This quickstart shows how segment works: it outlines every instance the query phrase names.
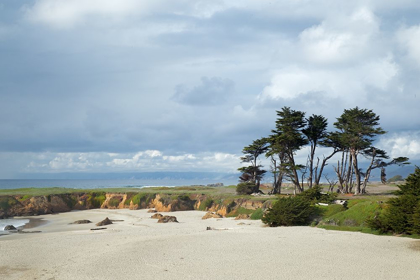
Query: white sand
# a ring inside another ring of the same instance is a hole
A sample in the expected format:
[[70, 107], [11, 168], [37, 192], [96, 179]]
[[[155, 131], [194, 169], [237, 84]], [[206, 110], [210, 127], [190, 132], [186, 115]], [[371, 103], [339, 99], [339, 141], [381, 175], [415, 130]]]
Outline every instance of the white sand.
[[[310, 227], [267, 228], [259, 221], [237, 221], [229, 218], [201, 220], [205, 212], [193, 211], [168, 213], [177, 216], [179, 223], [158, 224], [146, 210], [91, 210], [40, 216], [51, 223], [30, 230], [41, 230], [43, 233], [25, 234], [17, 234], [0, 237], [0, 279], [221, 279], [225, 278], [232, 279], [420, 279], [420, 260], [419, 241], [413, 239], [324, 230]], [[125, 220], [108, 226], [105, 231], [89, 231], [95, 224], [69, 225], [73, 220], [88, 219], [95, 223], [105, 218]], [[206, 230], [207, 226], [224, 230]], [[237, 225], [242, 222], [246, 225]]]

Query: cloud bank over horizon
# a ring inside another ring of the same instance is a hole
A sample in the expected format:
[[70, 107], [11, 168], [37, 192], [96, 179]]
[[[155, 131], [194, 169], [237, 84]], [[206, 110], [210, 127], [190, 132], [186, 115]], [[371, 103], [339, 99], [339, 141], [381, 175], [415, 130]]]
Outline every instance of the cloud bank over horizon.
[[[388, 151], [391, 157], [404, 156], [420, 161], [420, 79], [420, 3], [414, 0], [394, 1], [369, 0], [344, 3], [330, 0], [304, 1], [233, 0], [202, 1], [68, 0], [28, 0], [24, 1], [7, 1], [0, 6], [0, 178], [10, 178], [22, 172], [46, 172], [206, 171], [233, 172], [239, 167], [242, 148], [256, 139], [269, 134], [275, 123], [276, 111], [285, 106], [311, 114], [321, 114], [329, 118], [329, 129], [345, 109], [356, 107], [371, 109], [381, 117], [381, 127], [389, 133], [378, 138], [376, 145]], [[303, 150], [297, 157], [304, 163], [306, 158]]]

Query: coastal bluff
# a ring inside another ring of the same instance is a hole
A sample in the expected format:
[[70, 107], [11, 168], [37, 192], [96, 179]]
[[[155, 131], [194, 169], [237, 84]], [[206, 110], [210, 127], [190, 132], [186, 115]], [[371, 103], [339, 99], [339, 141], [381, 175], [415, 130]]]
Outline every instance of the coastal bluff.
[[25, 195], [6, 195], [0, 196], [0, 219], [19, 216], [31, 216], [67, 212], [74, 210], [103, 209], [128, 209], [132, 210], [153, 208], [160, 212], [186, 211], [193, 210], [212, 211], [224, 217], [231, 215], [234, 216], [244, 211], [250, 211], [258, 209], [264, 210], [272, 206], [272, 200], [261, 198], [256, 199], [248, 198], [214, 198], [208, 195], [194, 194], [180, 194], [142, 193], [117, 193], [97, 192], [93, 191], [89, 192], [33, 196]]

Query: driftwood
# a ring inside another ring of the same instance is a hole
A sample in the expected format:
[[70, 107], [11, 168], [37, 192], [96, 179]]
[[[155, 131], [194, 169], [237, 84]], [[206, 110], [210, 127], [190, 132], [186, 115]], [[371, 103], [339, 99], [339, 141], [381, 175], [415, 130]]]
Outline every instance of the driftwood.
[[102, 230], [108, 229], [106, 228], [94, 228], [89, 230], [93, 231]]
[[228, 228], [221, 228], [207, 227], [206, 230], [215, 230], [219, 231], [226, 230], [231, 230]]

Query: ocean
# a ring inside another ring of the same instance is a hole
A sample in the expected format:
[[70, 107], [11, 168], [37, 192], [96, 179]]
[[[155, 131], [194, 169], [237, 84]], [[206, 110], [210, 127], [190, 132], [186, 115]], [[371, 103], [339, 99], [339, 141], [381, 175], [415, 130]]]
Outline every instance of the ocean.
[[110, 179], [105, 180], [95, 179], [90, 180], [82, 179], [0, 179], [0, 189], [36, 188], [55, 187], [59, 187], [79, 189], [117, 188], [126, 188], [131, 187], [135, 188], [150, 187], [166, 186], [170, 187], [179, 186], [205, 185], [217, 183], [222, 183], [225, 185], [236, 185], [238, 180], [228, 179], [220, 180], [220, 181], [208, 179], [124, 179], [126, 180]]
[[21, 229], [25, 224], [29, 223], [29, 219], [25, 219], [17, 218], [15, 219], [0, 219], [0, 235], [6, 234], [9, 232], [5, 231], [4, 232], [4, 227], [6, 227], [8, 225], [12, 225], [16, 228]]

